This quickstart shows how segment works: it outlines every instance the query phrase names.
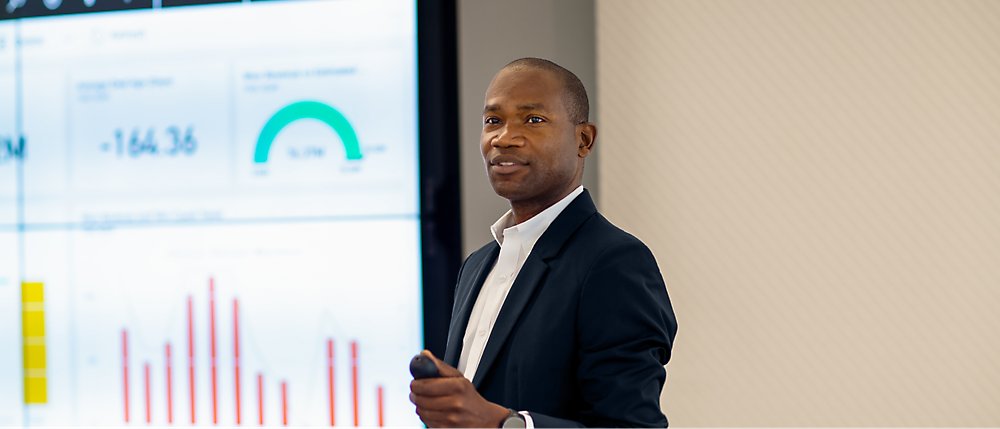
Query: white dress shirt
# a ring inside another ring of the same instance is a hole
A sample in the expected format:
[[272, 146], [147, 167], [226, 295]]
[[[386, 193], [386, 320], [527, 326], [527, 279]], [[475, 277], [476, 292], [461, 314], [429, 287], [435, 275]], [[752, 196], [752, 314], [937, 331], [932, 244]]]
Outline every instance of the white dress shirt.
[[[583, 186], [579, 186], [565, 197], [530, 219], [515, 225], [512, 211], [509, 211], [491, 226], [491, 232], [500, 246], [500, 252], [496, 262], [486, 279], [473, 306], [465, 333], [462, 350], [457, 367], [469, 380], [473, 380], [494, 325], [509, 291], [529, 254], [540, 237], [560, 213], [578, 196], [583, 192]], [[533, 426], [530, 416], [525, 412], [520, 413], [525, 416], [529, 429]]]

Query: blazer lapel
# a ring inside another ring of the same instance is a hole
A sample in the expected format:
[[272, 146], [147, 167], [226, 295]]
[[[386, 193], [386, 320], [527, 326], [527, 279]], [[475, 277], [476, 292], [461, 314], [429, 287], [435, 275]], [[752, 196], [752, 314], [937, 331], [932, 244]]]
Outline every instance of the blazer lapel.
[[497, 243], [493, 242], [491, 247], [486, 251], [484, 256], [471, 267], [470, 276], [459, 279], [459, 283], [455, 297], [455, 303], [448, 335], [444, 361], [450, 365], [457, 367], [463, 345], [465, 330], [474, 304], [484, 282], [498, 256], [500, 248]]
[[[558, 255], [568, 240], [585, 221], [596, 213], [596, 208], [587, 190], [586, 190], [566, 207], [541, 236], [523, 265], [505, 300], [489, 338], [472, 383], [478, 388], [494, 362], [514, 328], [521, 314], [534, 295], [537, 288], [542, 284], [549, 267], [547, 261]], [[465, 326], [469, 315], [466, 310], [464, 322], [461, 326]], [[477, 285], [481, 286], [486, 277], [482, 277]]]
[[534, 290], [539, 286], [549, 266], [538, 258], [534, 258], [529, 255], [521, 269], [503, 304], [500, 312], [491, 332], [486, 346], [473, 380], [473, 386], [479, 387], [485, 375], [512, 331], [520, 315], [529, 302]]

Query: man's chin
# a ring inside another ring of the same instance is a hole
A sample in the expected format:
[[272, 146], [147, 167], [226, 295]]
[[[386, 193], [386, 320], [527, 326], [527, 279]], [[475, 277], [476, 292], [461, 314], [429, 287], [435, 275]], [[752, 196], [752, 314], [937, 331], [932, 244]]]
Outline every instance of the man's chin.
[[520, 200], [524, 193], [524, 188], [522, 184], [505, 181], [492, 181], [491, 185], [495, 193], [499, 196], [510, 201], [515, 201]]

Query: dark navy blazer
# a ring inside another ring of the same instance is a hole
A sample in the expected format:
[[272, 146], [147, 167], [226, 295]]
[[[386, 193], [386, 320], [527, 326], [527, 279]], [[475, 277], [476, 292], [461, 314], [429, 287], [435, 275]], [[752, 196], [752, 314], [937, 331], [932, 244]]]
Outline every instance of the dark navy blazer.
[[[668, 423], [658, 403], [665, 380], [664, 365], [668, 362], [677, 325], [663, 280], [652, 253], [641, 241], [613, 225], [598, 213], [590, 195], [586, 190], [567, 206], [538, 240], [521, 269], [501, 309], [472, 382], [483, 398], [506, 407], [529, 412], [536, 427], [617, 426], [664, 427]], [[457, 367], [468, 320], [482, 284], [496, 262], [500, 247], [493, 241], [470, 255], [460, 269], [444, 361]]]

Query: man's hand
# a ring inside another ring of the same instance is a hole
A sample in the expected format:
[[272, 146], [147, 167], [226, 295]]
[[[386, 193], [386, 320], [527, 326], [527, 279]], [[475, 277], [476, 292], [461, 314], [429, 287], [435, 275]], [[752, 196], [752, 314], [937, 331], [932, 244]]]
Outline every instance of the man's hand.
[[441, 377], [413, 380], [410, 385], [410, 401], [416, 405], [416, 412], [422, 421], [430, 428], [448, 427], [497, 428], [508, 414], [508, 409], [484, 399], [476, 390], [470, 381], [457, 369], [439, 360], [430, 351], [425, 350], [421, 353], [431, 359], [438, 368]]

